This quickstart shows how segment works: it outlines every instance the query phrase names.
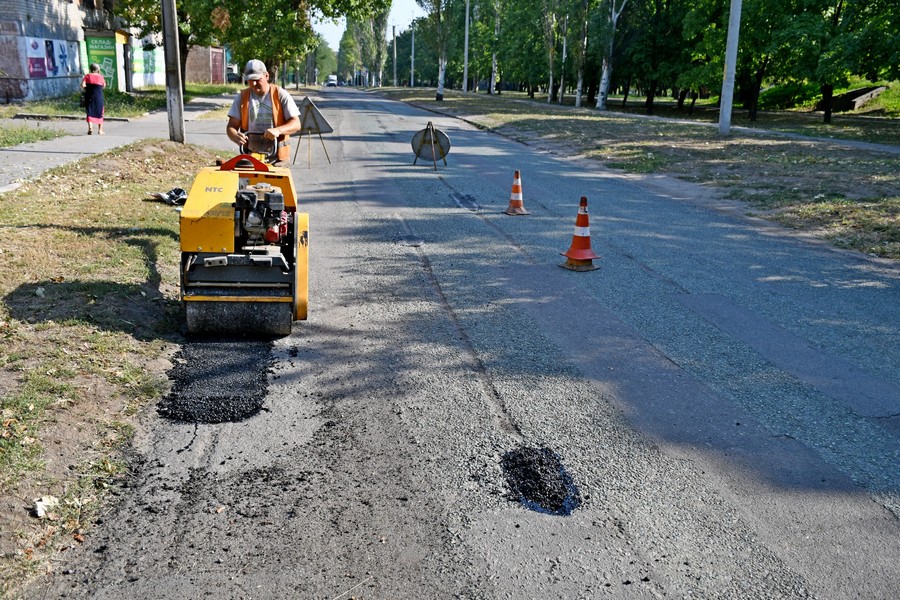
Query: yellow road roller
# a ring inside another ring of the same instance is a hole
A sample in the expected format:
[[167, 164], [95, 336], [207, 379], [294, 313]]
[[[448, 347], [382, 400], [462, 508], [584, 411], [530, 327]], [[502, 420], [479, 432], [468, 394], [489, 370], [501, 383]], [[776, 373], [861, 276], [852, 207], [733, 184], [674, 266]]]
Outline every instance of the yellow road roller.
[[296, 192], [289, 169], [266, 164], [256, 154], [241, 154], [219, 165], [203, 168], [195, 178], [180, 214], [181, 282], [181, 298], [185, 307], [188, 332], [192, 334], [238, 334], [268, 336], [282, 336], [291, 334], [293, 321], [307, 319], [308, 284], [309, 214], [297, 212]]

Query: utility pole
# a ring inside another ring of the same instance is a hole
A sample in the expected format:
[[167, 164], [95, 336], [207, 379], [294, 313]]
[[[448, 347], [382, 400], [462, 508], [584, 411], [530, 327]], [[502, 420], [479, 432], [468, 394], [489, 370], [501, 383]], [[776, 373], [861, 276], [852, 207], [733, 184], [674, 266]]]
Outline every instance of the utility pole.
[[393, 86], [396, 87], [398, 86], [397, 72], [397, 51], [396, 28], [396, 24], [392, 25], [393, 45]]
[[166, 81], [166, 98], [169, 126], [170, 141], [185, 143], [182, 85], [180, 65], [180, 55], [175, 0], [162, 0], [164, 54]]
[[468, 90], [468, 61], [469, 39], [469, 14], [470, 0], [466, 0], [465, 19], [464, 48], [464, 74], [463, 91], [465, 94]]
[[725, 65], [720, 106], [719, 135], [730, 135], [734, 85], [742, 5], [742, 0], [731, 0], [729, 21], [726, 46]]
[[411, 56], [410, 79], [410, 88], [414, 87], [414, 69], [415, 47], [415, 31], [414, 20], [412, 27], [411, 48]]

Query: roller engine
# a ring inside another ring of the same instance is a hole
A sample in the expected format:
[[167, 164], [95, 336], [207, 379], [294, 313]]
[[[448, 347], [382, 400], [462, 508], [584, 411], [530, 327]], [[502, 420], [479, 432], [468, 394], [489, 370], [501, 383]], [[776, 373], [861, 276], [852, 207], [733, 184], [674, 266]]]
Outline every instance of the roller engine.
[[295, 190], [289, 169], [265, 164], [250, 154], [242, 154], [218, 166], [203, 168], [195, 179], [181, 213], [181, 296], [185, 306], [188, 331], [193, 334], [216, 333], [235, 333], [253, 335], [289, 335], [294, 320], [303, 320], [307, 317], [308, 251], [308, 214], [297, 212]]
[[284, 209], [284, 198], [281, 192], [267, 183], [261, 183], [238, 190], [235, 205], [237, 216], [235, 223], [241, 226], [235, 229], [236, 242], [241, 246], [248, 249], [267, 244], [278, 244], [282, 236], [286, 236], [288, 231], [288, 223], [292, 220]]

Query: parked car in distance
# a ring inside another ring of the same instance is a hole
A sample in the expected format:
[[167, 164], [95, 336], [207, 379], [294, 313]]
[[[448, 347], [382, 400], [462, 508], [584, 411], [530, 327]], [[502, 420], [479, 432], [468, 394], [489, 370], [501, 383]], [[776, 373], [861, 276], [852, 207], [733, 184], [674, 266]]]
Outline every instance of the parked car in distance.
[[337, 76], [335, 75], [328, 75], [326, 81], [326, 86], [329, 87], [336, 87], [338, 84]]

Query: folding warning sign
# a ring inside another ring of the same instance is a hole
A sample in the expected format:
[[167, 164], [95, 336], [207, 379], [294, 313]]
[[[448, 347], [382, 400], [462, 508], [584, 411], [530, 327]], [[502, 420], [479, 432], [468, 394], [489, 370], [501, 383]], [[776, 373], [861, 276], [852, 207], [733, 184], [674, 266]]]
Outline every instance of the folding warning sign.
[[297, 144], [292, 163], [295, 163], [300, 144], [300, 140], [305, 133], [308, 137], [308, 169], [311, 161], [311, 134], [318, 134], [329, 163], [331, 163], [323, 140], [320, 134], [327, 133], [332, 133], [334, 130], [312, 101], [307, 96], [299, 103], [301, 128], [299, 132]]

